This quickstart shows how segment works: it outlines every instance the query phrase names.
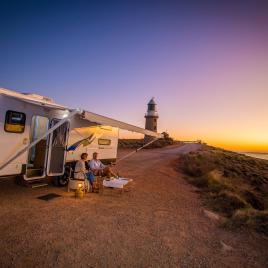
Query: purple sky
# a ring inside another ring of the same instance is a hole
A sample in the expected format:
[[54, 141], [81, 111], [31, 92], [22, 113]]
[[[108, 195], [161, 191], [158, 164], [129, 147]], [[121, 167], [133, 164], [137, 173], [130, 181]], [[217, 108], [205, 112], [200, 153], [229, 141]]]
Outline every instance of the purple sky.
[[130, 1], [109, 3], [101, 2], [94, 4], [89, 1], [11, 1], [1, 1], [0, 86], [24, 92], [33, 92], [53, 97], [57, 102], [75, 107], [80, 107], [143, 127], [147, 100], [154, 96], [157, 102], [160, 116], [159, 123], [159, 131], [168, 130], [172, 136], [181, 139], [202, 139], [212, 144], [238, 150], [268, 150], [268, 12], [267, 5], [257, 1], [244, 1], [234, 4], [230, 1], [210, 1], [206, 1], [201, 4], [177, 4], [173, 1], [137, 1], [133, 5]]

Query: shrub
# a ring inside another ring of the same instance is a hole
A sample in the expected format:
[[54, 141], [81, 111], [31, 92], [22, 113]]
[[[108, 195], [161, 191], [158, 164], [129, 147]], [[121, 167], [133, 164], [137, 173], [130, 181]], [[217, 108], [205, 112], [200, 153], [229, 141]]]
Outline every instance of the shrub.
[[222, 175], [217, 174], [216, 171], [212, 171], [205, 175], [208, 181], [208, 187], [211, 192], [219, 192], [225, 190], [232, 190], [232, 187], [224, 182], [221, 176]]
[[208, 181], [206, 177], [204, 176], [200, 176], [202, 177], [187, 177], [187, 181], [193, 185], [199, 188], [207, 188], [208, 186]]
[[249, 206], [245, 200], [241, 198], [238, 194], [228, 191], [221, 191], [220, 193], [213, 196], [211, 200], [213, 202], [210, 202], [214, 210], [215, 210], [224, 214], [229, 217], [238, 209], [245, 208], [249, 207]]
[[259, 196], [255, 193], [252, 191], [246, 190], [243, 192], [243, 196], [244, 198], [254, 209], [263, 210], [265, 209], [264, 201], [262, 197]]
[[254, 209], [246, 209], [242, 210], [237, 210], [231, 218], [226, 222], [225, 226], [238, 228], [239, 227], [247, 227], [253, 229], [258, 232], [265, 233], [263, 234], [268, 235], [268, 212], [267, 210], [263, 211], [259, 211]]
[[229, 225], [249, 227], [262, 232], [268, 235], [267, 227], [268, 221], [267, 209], [268, 207], [268, 161], [259, 159], [253, 159], [250, 157], [216, 148], [207, 146], [203, 146], [200, 150], [179, 156], [179, 168], [186, 176], [187, 181], [192, 184], [201, 189], [200, 193], [203, 200], [212, 209], [229, 218], [228, 223]]
[[184, 173], [191, 176], [196, 177], [200, 177], [205, 175], [209, 172], [213, 170], [215, 167], [216, 166], [212, 163], [207, 163], [203, 157], [197, 157], [190, 155], [192, 156], [184, 156], [184, 158], [182, 160], [182, 168]]

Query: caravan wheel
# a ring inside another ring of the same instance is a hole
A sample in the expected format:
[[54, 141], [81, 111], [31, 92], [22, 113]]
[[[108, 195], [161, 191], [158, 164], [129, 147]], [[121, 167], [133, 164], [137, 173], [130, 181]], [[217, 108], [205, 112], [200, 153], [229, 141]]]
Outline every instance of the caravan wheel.
[[65, 173], [61, 176], [58, 177], [58, 186], [63, 187], [67, 185], [68, 184], [71, 173], [71, 171], [70, 167], [66, 166], [65, 169]]
[[64, 174], [63, 176], [59, 176], [58, 179], [58, 186], [63, 187], [67, 185], [69, 181], [69, 178], [66, 178]]

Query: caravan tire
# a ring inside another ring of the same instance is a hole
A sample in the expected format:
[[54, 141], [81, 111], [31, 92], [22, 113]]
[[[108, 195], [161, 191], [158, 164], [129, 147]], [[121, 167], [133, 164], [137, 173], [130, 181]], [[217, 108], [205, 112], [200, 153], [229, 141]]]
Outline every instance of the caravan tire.
[[58, 179], [58, 186], [63, 187], [67, 185], [69, 181], [69, 177], [65, 176], [65, 173], [63, 176], [59, 176]]
[[65, 171], [63, 175], [62, 176], [58, 176], [57, 179], [58, 186], [63, 187], [67, 185], [69, 181], [69, 179], [71, 175], [71, 170], [70, 166], [66, 166], [65, 169]]

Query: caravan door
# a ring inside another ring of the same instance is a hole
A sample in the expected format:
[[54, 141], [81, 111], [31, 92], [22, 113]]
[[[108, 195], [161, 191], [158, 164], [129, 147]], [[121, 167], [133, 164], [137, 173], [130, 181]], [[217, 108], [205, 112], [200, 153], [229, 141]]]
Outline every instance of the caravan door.
[[[42, 178], [46, 176], [46, 166], [47, 152], [48, 140], [46, 136], [45, 138], [41, 140], [33, 147], [29, 149], [28, 154], [28, 159], [26, 167], [26, 173], [24, 179], [26, 180], [30, 180], [40, 178]], [[46, 117], [40, 116], [35, 114], [32, 118], [31, 122], [30, 131], [30, 142], [33, 142], [46, 133], [49, 127], [49, 119]]]
[[[60, 176], [64, 174], [65, 163], [66, 155], [66, 149], [69, 131], [69, 122], [65, 122], [53, 132], [50, 136], [49, 147], [47, 165], [47, 175], [50, 176]], [[61, 120], [57, 119], [53, 119], [51, 122], [51, 127], [52, 127]]]

